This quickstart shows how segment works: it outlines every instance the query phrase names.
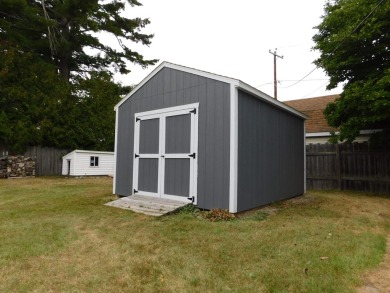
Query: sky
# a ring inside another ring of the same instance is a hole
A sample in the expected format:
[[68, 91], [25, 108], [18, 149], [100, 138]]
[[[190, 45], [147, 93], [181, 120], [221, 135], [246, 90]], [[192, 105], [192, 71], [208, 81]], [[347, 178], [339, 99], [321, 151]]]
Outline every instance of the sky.
[[130, 68], [132, 72], [127, 75], [115, 75], [115, 79], [127, 85], [139, 84], [156, 66], [165, 61], [238, 79], [273, 97], [273, 56], [268, 52], [277, 49], [277, 54], [284, 57], [277, 59], [278, 99], [282, 101], [314, 97], [341, 93], [341, 86], [329, 92], [326, 88], [328, 78], [321, 68], [315, 70], [301, 82], [296, 82], [317, 67], [312, 63], [319, 56], [319, 52], [311, 50], [314, 45], [312, 37], [316, 32], [315, 26], [321, 23], [321, 18], [326, 0], [274, 0], [270, 1], [250, 0], [235, 1], [231, 0], [139, 0], [144, 5], [140, 7], [129, 7], [124, 15], [131, 18], [136, 17], [149, 18], [151, 22], [141, 33], [155, 34], [150, 47], [129, 43], [129, 47], [137, 51], [147, 59], [160, 59], [156, 65], [143, 69], [139, 66], [131, 64]]

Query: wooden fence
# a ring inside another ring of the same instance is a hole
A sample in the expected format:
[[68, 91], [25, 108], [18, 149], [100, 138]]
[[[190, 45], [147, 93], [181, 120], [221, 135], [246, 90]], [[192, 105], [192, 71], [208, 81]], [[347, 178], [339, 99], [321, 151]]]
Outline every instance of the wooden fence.
[[27, 151], [22, 155], [36, 158], [35, 171], [35, 176], [52, 175], [62, 175], [62, 156], [70, 152], [71, 150], [51, 148], [45, 147], [33, 146], [35, 147], [29, 147]]
[[330, 189], [353, 190], [365, 191], [379, 193], [390, 193], [390, 150], [372, 150], [367, 143], [354, 143], [352, 144], [311, 144], [306, 146], [306, 175], [307, 189]]

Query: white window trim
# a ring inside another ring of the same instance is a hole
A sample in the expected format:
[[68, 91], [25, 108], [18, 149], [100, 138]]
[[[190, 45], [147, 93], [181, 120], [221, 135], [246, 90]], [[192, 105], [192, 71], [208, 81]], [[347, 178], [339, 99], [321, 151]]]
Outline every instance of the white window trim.
[[[92, 168], [99, 168], [100, 164], [100, 161], [99, 156], [93, 155], [91, 155], [90, 158], [90, 162], [89, 167]], [[94, 165], [91, 165], [91, 158], [95, 158], [93, 160], [94, 162], [93, 163]], [[95, 165], [96, 164], [96, 158], [98, 158], [98, 163], [99, 164]]]

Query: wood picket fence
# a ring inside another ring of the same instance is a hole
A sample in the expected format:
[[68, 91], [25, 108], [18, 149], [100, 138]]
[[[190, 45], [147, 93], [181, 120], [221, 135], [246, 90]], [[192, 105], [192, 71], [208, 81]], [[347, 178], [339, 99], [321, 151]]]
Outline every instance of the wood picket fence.
[[[363, 191], [377, 193], [390, 193], [390, 149], [372, 149], [368, 143], [354, 143], [352, 144], [312, 144], [306, 145], [306, 177], [307, 189], [330, 190], [334, 189]], [[27, 157], [35, 157], [36, 163], [35, 176], [54, 175], [61, 175], [62, 171], [62, 157], [73, 150], [67, 149], [61, 149], [35, 146], [29, 148], [23, 155]]]
[[332, 189], [365, 191], [376, 193], [390, 193], [390, 150], [386, 149], [372, 149], [368, 143], [354, 143], [352, 144], [310, 144], [306, 146], [306, 175], [307, 189], [313, 189], [328, 190]]
[[62, 157], [73, 150], [66, 149], [59, 149], [46, 147], [34, 146], [33, 147], [29, 147], [23, 155], [26, 157], [35, 157], [35, 176], [56, 175], [62, 175]]

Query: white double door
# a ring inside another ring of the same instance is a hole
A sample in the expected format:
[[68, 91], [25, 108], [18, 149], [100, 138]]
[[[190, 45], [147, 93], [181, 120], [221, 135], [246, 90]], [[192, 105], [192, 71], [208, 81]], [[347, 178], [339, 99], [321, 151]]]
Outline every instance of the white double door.
[[198, 126], [198, 104], [187, 105], [139, 113], [135, 114], [134, 160], [133, 169], [133, 184], [134, 188], [133, 193], [183, 201], [191, 201], [196, 203], [197, 185], [197, 164]]

